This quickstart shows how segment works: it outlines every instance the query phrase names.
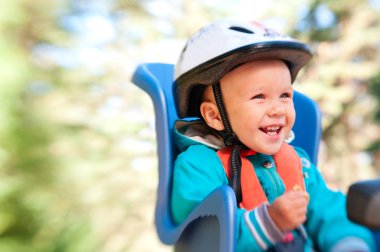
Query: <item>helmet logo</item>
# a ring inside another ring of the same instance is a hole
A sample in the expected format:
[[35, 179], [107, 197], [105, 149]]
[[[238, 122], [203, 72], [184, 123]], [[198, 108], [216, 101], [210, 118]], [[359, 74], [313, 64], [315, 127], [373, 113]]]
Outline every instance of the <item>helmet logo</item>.
[[254, 21], [251, 21], [250, 24], [254, 26], [257, 29], [263, 32], [262, 36], [270, 38], [281, 37], [287, 37], [280, 34], [280, 33], [272, 29], [266, 27], [262, 24], [258, 22]]
[[285, 37], [283, 36], [276, 31], [268, 28], [265, 28], [265, 34], [264, 32], [263, 36], [271, 38], [272, 37]]

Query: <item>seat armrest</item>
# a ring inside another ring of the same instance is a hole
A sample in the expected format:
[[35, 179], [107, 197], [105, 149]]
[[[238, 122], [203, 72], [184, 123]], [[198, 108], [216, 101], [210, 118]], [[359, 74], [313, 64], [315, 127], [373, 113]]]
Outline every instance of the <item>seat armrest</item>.
[[166, 237], [168, 244], [175, 244], [180, 237], [185, 228], [192, 222], [200, 218], [206, 218], [210, 216], [213, 216], [217, 218], [219, 224], [220, 240], [220, 247], [221, 251], [228, 252], [234, 251], [235, 249], [237, 230], [236, 221], [237, 215], [237, 208], [235, 195], [232, 189], [228, 185], [224, 185], [219, 187], [212, 192], [189, 214], [188, 218], [169, 233], [166, 233]]

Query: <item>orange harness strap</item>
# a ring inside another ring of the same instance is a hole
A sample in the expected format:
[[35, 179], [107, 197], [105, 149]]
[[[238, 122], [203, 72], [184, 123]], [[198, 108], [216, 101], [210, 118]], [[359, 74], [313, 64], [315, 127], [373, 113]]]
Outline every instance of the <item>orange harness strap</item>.
[[[276, 167], [276, 169], [284, 184], [287, 192], [289, 191], [300, 190], [305, 191], [305, 186], [302, 171], [302, 165], [301, 160], [298, 156], [293, 147], [286, 143], [283, 143], [278, 152], [273, 156]], [[249, 210], [255, 208], [263, 203], [268, 202], [267, 198], [256, 175], [253, 165], [246, 157], [246, 156], [255, 154], [255, 152], [250, 150], [241, 150], [241, 159], [242, 163], [241, 172], [242, 202], [239, 203], [240, 207]], [[227, 148], [216, 151], [222, 163], [225, 171], [228, 177], [231, 178], [231, 173], [229, 164], [231, 153], [231, 148]]]

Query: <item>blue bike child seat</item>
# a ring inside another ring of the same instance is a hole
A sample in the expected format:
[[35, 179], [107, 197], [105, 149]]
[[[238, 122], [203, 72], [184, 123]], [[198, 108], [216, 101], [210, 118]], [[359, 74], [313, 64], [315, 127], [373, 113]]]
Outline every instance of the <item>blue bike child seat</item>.
[[[178, 225], [172, 221], [170, 210], [171, 181], [173, 169], [173, 165], [177, 152], [172, 136], [172, 131], [174, 123], [178, 118], [172, 91], [174, 66], [170, 64], [158, 63], [145, 63], [138, 66], [131, 80], [150, 96], [154, 104], [159, 170], [159, 179], [155, 212], [155, 225], [160, 240], [167, 245], [175, 245], [176, 251], [219, 251], [228, 252], [235, 251], [236, 235], [236, 200], [233, 190], [227, 186], [222, 186], [211, 193], [199, 206], [195, 208], [184, 222]], [[294, 95], [294, 102], [297, 116], [293, 130], [296, 137], [291, 144], [303, 148], [307, 153], [313, 163], [317, 164], [319, 142], [321, 137], [321, 118], [320, 111], [316, 103], [308, 97], [296, 91]]]

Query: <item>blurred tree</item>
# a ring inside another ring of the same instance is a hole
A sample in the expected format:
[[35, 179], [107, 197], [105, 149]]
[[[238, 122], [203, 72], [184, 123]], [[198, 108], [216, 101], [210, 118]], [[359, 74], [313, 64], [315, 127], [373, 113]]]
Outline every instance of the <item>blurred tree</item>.
[[[324, 1], [314, 0], [305, 8], [303, 17], [296, 23], [295, 36], [306, 38], [315, 48], [316, 56], [313, 62], [308, 68], [305, 79], [307, 86], [303, 88], [320, 103], [323, 112], [324, 122], [323, 139], [326, 144], [326, 162], [321, 166], [331, 183], [340, 188], [345, 188], [355, 180], [374, 177], [373, 165], [377, 163], [378, 155], [366, 151], [368, 146], [380, 139], [379, 126], [370, 119], [376, 109], [376, 104], [368, 91], [371, 80], [377, 73], [380, 60], [380, 53], [379, 49], [380, 39], [378, 35], [380, 31], [379, 7], [374, 6], [374, 2], [363, 0], [354, 2], [340, 1]], [[380, 167], [376, 168], [380, 173]]]
[[[49, 91], [50, 86], [45, 83], [38, 82], [38, 75], [47, 74], [40, 71], [32, 61], [31, 52], [38, 43], [48, 43], [65, 40], [65, 35], [59, 27], [57, 21], [64, 2], [39, 0], [33, 2], [20, 0], [21, 1], [1, 1], [0, 20], [0, 28], [2, 35], [0, 42], [0, 72], [1, 80], [0, 97], [1, 101], [0, 112], [0, 175], [2, 181], [0, 187], [0, 251], [67, 251], [84, 245], [80, 242], [74, 242], [81, 235], [85, 237], [84, 224], [85, 218], [72, 220], [58, 210], [66, 207], [67, 201], [63, 196], [62, 185], [58, 181], [61, 165], [51, 153], [51, 145], [54, 135], [57, 131], [53, 121], [41, 113], [38, 99]], [[56, 221], [65, 218], [66, 223]], [[55, 73], [49, 73], [53, 79]]]
[[[378, 125], [380, 122], [380, 72], [378, 72], [374, 77], [370, 79], [370, 90], [369, 88], [370, 93], [376, 100], [377, 101], [374, 115], [373, 119]], [[375, 160], [374, 159], [375, 167], [376, 167], [378, 172], [380, 173], [380, 139], [378, 138], [368, 146], [367, 151], [371, 153]]]

